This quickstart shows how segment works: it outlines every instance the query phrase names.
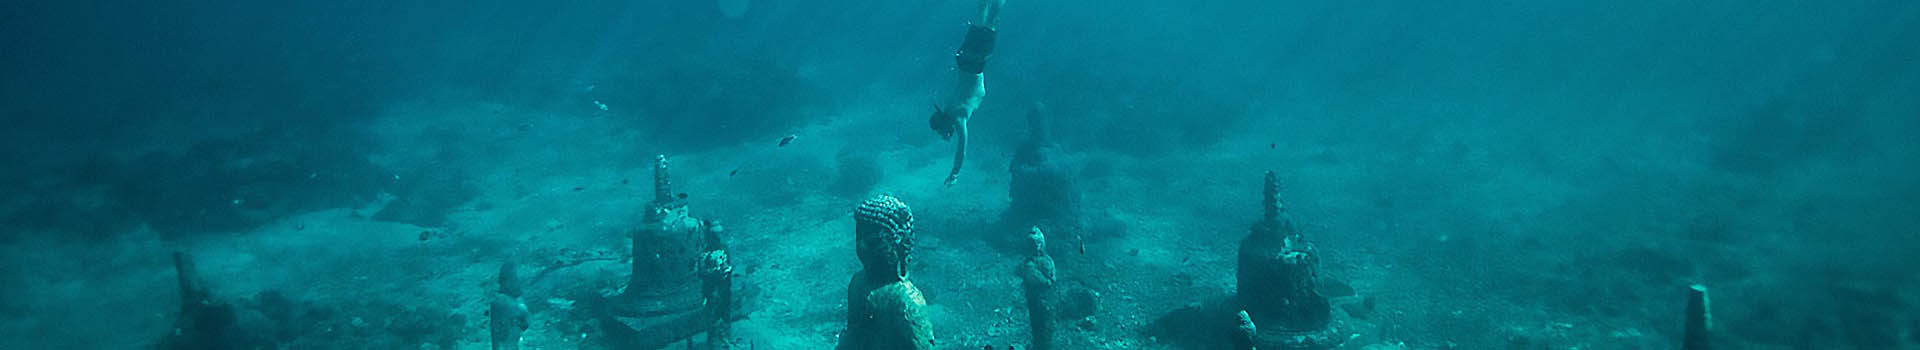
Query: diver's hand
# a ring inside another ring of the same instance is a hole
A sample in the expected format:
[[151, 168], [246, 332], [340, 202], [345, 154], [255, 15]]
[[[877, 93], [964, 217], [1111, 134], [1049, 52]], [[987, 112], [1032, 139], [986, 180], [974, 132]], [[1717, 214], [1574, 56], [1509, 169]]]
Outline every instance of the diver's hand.
[[944, 186], [951, 187], [957, 183], [958, 174], [954, 173], [949, 175], [944, 182]]

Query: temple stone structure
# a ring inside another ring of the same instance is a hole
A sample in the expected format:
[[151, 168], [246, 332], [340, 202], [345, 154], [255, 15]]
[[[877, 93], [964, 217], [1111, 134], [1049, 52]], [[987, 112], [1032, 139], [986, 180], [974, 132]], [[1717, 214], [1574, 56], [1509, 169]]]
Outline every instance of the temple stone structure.
[[717, 316], [709, 312], [707, 298], [711, 294], [699, 268], [708, 257], [705, 246], [712, 227], [706, 222], [692, 216], [683, 199], [673, 191], [667, 158], [663, 155], [655, 158], [654, 199], [645, 210], [641, 226], [632, 231], [632, 266], [628, 283], [623, 293], [608, 298], [602, 314], [602, 326], [608, 333], [608, 341], [620, 348], [656, 349], [688, 339], [711, 328], [717, 322], [716, 317], [731, 319], [731, 315]]
[[1263, 218], [1252, 226], [1250, 234], [1242, 240], [1238, 256], [1236, 300], [1249, 317], [1248, 323], [1260, 325], [1252, 338], [1255, 347], [1272, 350], [1311, 349], [1326, 349], [1337, 347], [1344, 340], [1332, 326], [1330, 301], [1317, 290], [1320, 256], [1315, 248], [1285, 215], [1285, 204], [1280, 200], [1278, 177], [1272, 172], [1266, 172], [1263, 196]]

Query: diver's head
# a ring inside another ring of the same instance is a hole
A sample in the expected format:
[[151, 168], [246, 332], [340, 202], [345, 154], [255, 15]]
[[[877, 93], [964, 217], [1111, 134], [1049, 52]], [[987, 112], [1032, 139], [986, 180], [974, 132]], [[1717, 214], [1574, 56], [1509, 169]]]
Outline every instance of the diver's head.
[[950, 139], [955, 132], [955, 116], [944, 110], [939, 106], [935, 104], [934, 111], [929, 119], [929, 126], [944, 139]]

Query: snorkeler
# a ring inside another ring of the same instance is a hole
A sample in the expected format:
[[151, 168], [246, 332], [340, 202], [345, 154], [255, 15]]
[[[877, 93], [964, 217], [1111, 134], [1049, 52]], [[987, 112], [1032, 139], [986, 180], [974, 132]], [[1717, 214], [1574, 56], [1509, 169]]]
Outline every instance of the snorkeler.
[[953, 166], [944, 183], [949, 186], [954, 184], [964, 163], [968, 137], [967, 123], [985, 95], [984, 68], [994, 49], [997, 35], [997, 25], [1001, 8], [1006, 0], [981, 0], [978, 21], [969, 24], [967, 33], [960, 47], [955, 54], [956, 66], [956, 78], [950, 98], [945, 106], [937, 105], [929, 121], [930, 127], [946, 140], [955, 140], [956, 144]]

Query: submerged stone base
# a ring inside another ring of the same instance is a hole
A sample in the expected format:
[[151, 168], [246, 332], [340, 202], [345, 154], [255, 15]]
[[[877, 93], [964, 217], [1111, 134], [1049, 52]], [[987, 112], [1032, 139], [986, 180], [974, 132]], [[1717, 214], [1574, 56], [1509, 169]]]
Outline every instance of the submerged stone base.
[[1310, 350], [1331, 349], [1339, 346], [1347, 339], [1333, 327], [1327, 327], [1322, 329], [1303, 331], [1284, 330], [1260, 328], [1253, 338], [1258, 349], [1303, 350]]
[[707, 330], [709, 323], [708, 318], [697, 311], [679, 314], [639, 317], [617, 316], [610, 313], [604, 313], [598, 317], [602, 329], [606, 335], [604, 339], [610, 347], [624, 349], [660, 349], [674, 343], [689, 339]]

